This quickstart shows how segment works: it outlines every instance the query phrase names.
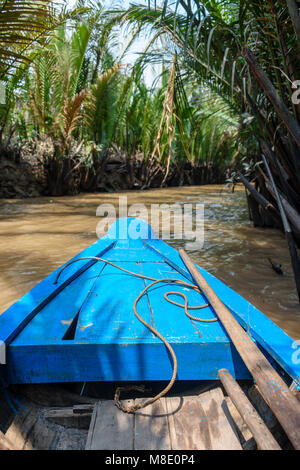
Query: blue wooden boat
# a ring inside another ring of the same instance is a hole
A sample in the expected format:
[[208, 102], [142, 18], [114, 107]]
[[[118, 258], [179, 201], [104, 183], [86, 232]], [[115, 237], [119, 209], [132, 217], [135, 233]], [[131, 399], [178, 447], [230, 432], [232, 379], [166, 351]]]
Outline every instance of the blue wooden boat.
[[[1, 377], [9, 384], [17, 384], [116, 381], [152, 381], [169, 380], [172, 375], [173, 365], [170, 355], [162, 341], [138, 320], [133, 311], [134, 301], [151, 282], [147, 277], [155, 279], [177, 279], [187, 283], [194, 283], [177, 251], [156, 237], [149, 224], [137, 219], [121, 219], [112, 226], [106, 236], [85, 250], [68, 263], [50, 275], [0, 316], [0, 340], [5, 343], [7, 350], [6, 365], [0, 366]], [[170, 281], [155, 285], [139, 301], [137, 309], [144, 321], [156, 328], [174, 349], [178, 360], [177, 380], [216, 380], [219, 369], [227, 368], [237, 380], [252, 379], [249, 372], [219, 321], [197, 321], [188, 317], [182, 307], [176, 304], [183, 302], [180, 294], [186, 295], [189, 306], [204, 306], [198, 315], [204, 320], [215, 320], [215, 314], [204, 295], [184, 285], [175, 284]], [[286, 378], [287, 383], [300, 384], [300, 364], [295, 358], [295, 343], [289, 336], [247, 301], [199, 266], [200, 271], [219, 297], [276, 369]], [[131, 275], [123, 270], [137, 273], [139, 277]], [[100, 258], [106, 262], [90, 258]]]

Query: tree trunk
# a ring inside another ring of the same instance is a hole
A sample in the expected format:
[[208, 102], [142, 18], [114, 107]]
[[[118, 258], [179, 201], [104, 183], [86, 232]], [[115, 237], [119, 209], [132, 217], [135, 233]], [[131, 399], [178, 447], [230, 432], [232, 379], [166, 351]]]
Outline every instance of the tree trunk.
[[273, 105], [276, 111], [283, 121], [286, 127], [289, 132], [294, 138], [300, 150], [300, 128], [297, 122], [294, 118], [285, 104], [280, 97], [278, 93], [265, 72], [261, 68], [258, 64], [256, 58], [250, 49], [246, 45], [242, 51], [242, 55], [247, 62], [251, 70], [257, 79], [260, 85]]
[[298, 5], [297, 0], [287, 0], [287, 4], [292, 21], [294, 29], [298, 41], [299, 47], [300, 45], [300, 20], [299, 9]]

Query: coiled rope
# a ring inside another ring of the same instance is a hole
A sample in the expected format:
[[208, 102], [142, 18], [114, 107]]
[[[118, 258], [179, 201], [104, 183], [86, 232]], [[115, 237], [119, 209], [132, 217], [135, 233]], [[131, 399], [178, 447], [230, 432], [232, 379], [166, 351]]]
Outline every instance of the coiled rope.
[[[82, 258], [78, 258], [65, 265], [58, 273], [55, 282], [57, 285], [61, 273], [69, 266], [76, 262], [86, 260], [94, 260], [99, 261], [116, 268], [132, 276], [146, 280], [152, 281], [138, 296], [135, 301], [133, 307], [134, 313], [138, 320], [154, 334], [158, 338], [162, 341], [170, 353], [173, 361], [173, 372], [172, 377], [168, 385], [158, 394], [154, 397], [134, 406], [126, 407], [121, 403], [120, 398], [121, 391], [136, 390], [142, 392], [146, 391], [144, 387], [131, 386], [127, 387], [120, 387], [116, 390], [114, 399], [117, 407], [122, 411], [126, 413], [133, 413], [152, 404], [167, 394], [173, 386], [177, 377], [178, 363], [175, 353], [169, 342], [152, 326], [145, 321], [137, 312], [137, 306], [142, 297], [154, 286], [160, 283], [172, 283], [190, 288], [199, 293], [202, 294], [202, 293], [198, 286], [186, 282], [182, 280], [171, 278], [157, 279], [130, 271], [100, 257], [84, 257]], [[189, 306], [187, 296], [181, 292], [166, 292], [164, 297], [168, 302], [184, 309], [187, 317], [194, 321], [209, 323], [218, 321], [218, 318], [210, 319], [204, 319], [192, 316], [188, 310], [198, 310], [206, 308], [210, 306], [210, 304], [206, 304], [201, 306]], [[181, 296], [184, 300], [184, 305], [168, 298], [172, 295]]]

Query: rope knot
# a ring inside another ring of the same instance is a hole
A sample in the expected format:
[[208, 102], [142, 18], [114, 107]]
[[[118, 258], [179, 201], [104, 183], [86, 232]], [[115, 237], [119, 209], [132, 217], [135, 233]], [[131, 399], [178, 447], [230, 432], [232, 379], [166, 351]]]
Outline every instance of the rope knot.
[[145, 407], [145, 404], [141, 403], [130, 407], [125, 407], [120, 401], [120, 396], [122, 392], [127, 391], [137, 391], [143, 393], [152, 391], [150, 390], [152, 389], [148, 389], [143, 385], [141, 386], [132, 386], [118, 387], [116, 390], [114, 399], [115, 403], [116, 406], [122, 411], [129, 414], [133, 414], [134, 413], [140, 409]]

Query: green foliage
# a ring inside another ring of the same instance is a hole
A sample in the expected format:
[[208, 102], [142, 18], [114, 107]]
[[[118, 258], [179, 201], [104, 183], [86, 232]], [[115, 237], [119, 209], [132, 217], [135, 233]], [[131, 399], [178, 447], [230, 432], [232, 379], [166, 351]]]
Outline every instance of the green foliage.
[[[166, 178], [172, 163], [217, 163], [222, 169], [243, 151], [237, 136], [241, 121], [235, 117], [234, 101], [231, 96], [221, 97], [221, 90], [217, 80], [197, 75], [199, 65], [190, 53], [194, 28], [188, 18], [178, 12], [170, 11], [166, 2], [163, 8], [132, 7], [126, 12], [106, 12], [98, 2], [78, 2], [80, 15], [75, 12], [70, 20], [60, 23], [44, 47], [32, 50], [29, 63], [24, 64], [7, 84], [9, 90], [13, 91], [7, 104], [4, 127], [8, 130], [7, 124], [13, 120], [18, 123], [18, 136], [25, 139], [32, 137], [51, 138], [55, 144], [55, 159], [60, 162], [69, 155], [73, 141], [84, 142], [86, 149], [97, 149], [99, 157], [113, 145], [130, 156], [139, 151], [146, 159], [154, 159], [166, 169]], [[153, 26], [153, 34], [149, 44], [131, 69], [126, 64], [126, 53], [118, 59], [115, 46], [118, 35], [116, 27], [121, 21], [140, 23], [133, 31], [129, 44], [133, 43], [144, 24]], [[144, 83], [143, 72], [150, 63], [162, 63], [162, 72], [150, 89]], [[161, 47], [157, 49], [157, 36], [171, 34], [172, 40], [186, 51], [185, 62], [174, 46], [165, 40]], [[209, 34], [208, 49], [213, 46], [214, 34]], [[206, 70], [214, 68], [212, 58]], [[218, 4], [212, 7], [218, 12]]]
[[[115, 12], [116, 20], [136, 25], [155, 34], [169, 45], [160, 60], [165, 60], [170, 50], [172, 55], [177, 50], [180, 73], [185, 77], [193, 78], [199, 91], [203, 87], [210, 90], [224, 101], [239, 118], [241, 131], [238, 137], [243, 147], [247, 147], [253, 156], [258, 150], [258, 139], [275, 132], [277, 117], [273, 105], [267, 98], [265, 92], [252, 76], [242, 53], [244, 45], [250, 47], [258, 58], [261, 67], [267, 69], [270, 80], [297, 120], [299, 115], [299, 110], [292, 102], [291, 97], [292, 91], [291, 82], [296, 79], [299, 68], [299, 47], [285, 0], [260, 2], [249, 0], [244, 1], [180, 0], [163, 0], [159, 2], [148, 1], [148, 5], [133, 5], [126, 11]], [[245, 114], [255, 118], [255, 122], [243, 119]], [[206, 145], [214, 139], [210, 133]], [[210, 128], [209, 121], [204, 127]]]
[[46, 33], [53, 29], [57, 21], [52, 3], [48, 0], [29, 1], [21, 0], [0, 0], [0, 78], [2, 79], [15, 71], [16, 66], [29, 59], [25, 53], [29, 47], [38, 42], [42, 44]]
[[108, 148], [113, 141], [114, 133], [114, 129], [117, 117], [116, 112], [116, 103], [117, 95], [116, 88], [118, 88], [118, 78], [120, 79], [118, 72], [121, 66], [117, 64], [99, 76], [95, 84], [91, 85], [85, 105], [85, 121], [90, 140], [92, 140], [97, 144], [104, 148]]

